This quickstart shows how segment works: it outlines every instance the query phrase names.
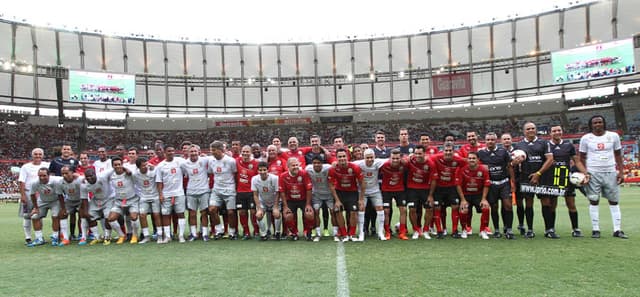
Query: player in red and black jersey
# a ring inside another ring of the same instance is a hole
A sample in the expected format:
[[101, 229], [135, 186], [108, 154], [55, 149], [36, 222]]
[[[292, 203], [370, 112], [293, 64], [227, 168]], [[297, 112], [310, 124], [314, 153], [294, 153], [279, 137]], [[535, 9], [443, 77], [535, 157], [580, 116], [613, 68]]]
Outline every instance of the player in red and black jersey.
[[489, 239], [487, 229], [488, 229], [490, 206], [487, 200], [487, 195], [491, 184], [487, 167], [479, 165], [478, 156], [476, 152], [467, 152], [467, 165], [459, 168], [456, 173], [457, 184], [457, 191], [461, 201], [460, 206], [460, 216], [461, 226], [463, 230], [461, 234], [461, 238], [467, 238], [467, 228], [471, 223], [471, 216], [468, 214], [475, 208], [477, 213], [481, 213], [480, 226], [480, 237], [483, 239]]
[[[364, 194], [366, 187], [360, 167], [347, 161], [347, 152], [343, 149], [336, 150], [337, 164], [329, 170], [328, 179], [331, 193], [334, 198], [334, 208], [339, 228], [338, 236], [334, 239], [337, 241], [341, 235], [344, 243], [349, 240], [354, 241], [359, 241], [356, 235], [357, 217], [357, 211], [364, 208]], [[342, 214], [343, 210], [349, 210], [349, 231], [347, 232], [345, 225], [345, 220]]]
[[390, 159], [383, 164], [379, 171], [382, 177], [381, 188], [383, 198], [384, 222], [384, 228], [385, 232], [384, 237], [380, 236], [378, 237], [382, 240], [387, 240], [391, 238], [390, 220], [388, 216], [389, 212], [392, 207], [392, 200], [395, 199], [397, 207], [399, 208], [401, 213], [400, 218], [400, 224], [403, 236], [400, 239], [407, 239], [406, 234], [406, 206], [405, 175], [407, 168], [401, 158], [401, 153], [399, 149], [392, 149]]
[[[248, 215], [248, 210], [250, 213], [252, 218], [255, 218], [256, 208], [253, 197], [253, 192], [251, 188], [251, 179], [258, 174], [258, 161], [252, 158], [251, 146], [246, 145], [241, 148], [241, 157], [236, 159], [237, 172], [236, 173], [236, 201], [238, 212], [240, 222], [243, 228], [243, 240], [246, 240], [250, 238]], [[257, 224], [253, 224], [254, 236], [258, 236], [259, 230]]]
[[467, 143], [461, 146], [459, 150], [458, 151], [458, 155], [459, 155], [464, 158], [467, 158], [468, 153], [471, 152], [476, 152], [480, 149], [484, 148], [486, 146], [485, 145], [478, 142], [477, 135], [475, 131], [469, 131], [466, 135], [467, 139]]
[[290, 231], [292, 240], [298, 240], [297, 215], [297, 209], [303, 210], [303, 222], [304, 234], [307, 240], [312, 240], [311, 235], [311, 231], [315, 222], [314, 217], [314, 213], [311, 202], [312, 183], [307, 173], [300, 168], [299, 160], [294, 157], [290, 157], [287, 162], [288, 170], [279, 176], [279, 192], [281, 196], [282, 205], [285, 221], [285, 225]]
[[[418, 239], [421, 234], [426, 239], [430, 239], [428, 229], [433, 216], [433, 209], [426, 203], [431, 184], [430, 181], [430, 176], [433, 169], [433, 165], [426, 156], [425, 147], [421, 145], [417, 145], [414, 150], [414, 154], [408, 157], [406, 162], [407, 170], [407, 189], [406, 193], [407, 201], [407, 205], [409, 208], [409, 218], [413, 228], [413, 239]], [[421, 229], [420, 222], [423, 207], [425, 210], [425, 219], [424, 228]], [[401, 210], [401, 218], [403, 213]]]

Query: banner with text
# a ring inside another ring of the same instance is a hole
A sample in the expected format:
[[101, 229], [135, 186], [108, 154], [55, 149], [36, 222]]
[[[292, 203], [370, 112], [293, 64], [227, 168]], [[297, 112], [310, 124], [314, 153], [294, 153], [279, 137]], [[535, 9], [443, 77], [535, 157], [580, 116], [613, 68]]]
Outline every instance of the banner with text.
[[463, 96], [467, 96], [471, 95], [471, 78], [470, 73], [467, 72], [463, 73], [448, 74], [438, 75], [433, 75], [432, 80], [433, 97], [446, 97]]

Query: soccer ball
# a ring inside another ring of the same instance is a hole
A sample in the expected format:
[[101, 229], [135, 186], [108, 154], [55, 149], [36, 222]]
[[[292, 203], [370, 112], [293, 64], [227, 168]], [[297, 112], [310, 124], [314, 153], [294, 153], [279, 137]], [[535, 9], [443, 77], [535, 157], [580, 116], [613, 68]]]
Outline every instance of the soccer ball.
[[569, 179], [572, 184], [576, 186], [581, 186], [583, 181], [585, 180], [585, 176], [583, 173], [579, 172], [572, 172]]
[[513, 159], [522, 158], [523, 160], [526, 159], [527, 155], [525, 151], [523, 150], [517, 149], [512, 152], [511, 155]]

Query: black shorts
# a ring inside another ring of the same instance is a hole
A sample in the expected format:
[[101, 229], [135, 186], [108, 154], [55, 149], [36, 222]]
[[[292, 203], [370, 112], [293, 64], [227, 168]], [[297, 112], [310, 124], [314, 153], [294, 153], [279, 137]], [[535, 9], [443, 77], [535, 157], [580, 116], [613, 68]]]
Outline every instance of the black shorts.
[[510, 199], [511, 197], [511, 187], [509, 182], [505, 182], [505, 183], [498, 185], [491, 185], [487, 196], [487, 201], [491, 204], [489, 205], [494, 205], [500, 200], [506, 199]]
[[306, 206], [306, 201], [304, 200], [288, 200], [287, 203], [288, 208], [291, 210], [295, 217], [296, 215], [297, 217], [297, 210], [300, 209], [303, 213], [304, 215], [304, 210]]
[[383, 198], [383, 207], [386, 208], [391, 208], [392, 206], [392, 199], [396, 199], [396, 206], [399, 207], [406, 207], [407, 203], [407, 193], [403, 191], [404, 192], [382, 192]]
[[253, 192], [238, 192], [236, 196], [236, 209], [241, 210], [246, 210], [255, 209], [255, 202], [253, 198]]
[[407, 205], [409, 208], [424, 207], [428, 204], [426, 203], [429, 190], [425, 189], [407, 189], [406, 194], [407, 192], [407, 201], [408, 201]]
[[434, 202], [441, 207], [445, 207], [453, 205], [459, 205], [459, 199], [456, 186], [451, 187], [437, 187], [434, 193]]
[[482, 209], [480, 205], [482, 198], [482, 196], [480, 195], [465, 195], [465, 198], [469, 204], [470, 207], [475, 207], [476, 211], [476, 213], [481, 213], [482, 211]]
[[336, 193], [340, 200], [343, 205], [343, 210], [352, 211], [358, 211], [358, 198], [359, 194], [358, 192], [350, 191], [336, 191]]

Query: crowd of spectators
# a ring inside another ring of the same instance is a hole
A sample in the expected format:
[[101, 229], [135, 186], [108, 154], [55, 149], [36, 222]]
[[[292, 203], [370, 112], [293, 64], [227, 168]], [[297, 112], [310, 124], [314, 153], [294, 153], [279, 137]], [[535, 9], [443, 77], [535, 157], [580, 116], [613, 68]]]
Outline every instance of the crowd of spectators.
[[0, 194], [13, 194], [19, 192], [18, 178], [17, 173], [11, 171], [11, 167], [21, 166], [17, 163], [0, 163]]

